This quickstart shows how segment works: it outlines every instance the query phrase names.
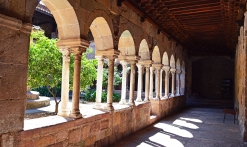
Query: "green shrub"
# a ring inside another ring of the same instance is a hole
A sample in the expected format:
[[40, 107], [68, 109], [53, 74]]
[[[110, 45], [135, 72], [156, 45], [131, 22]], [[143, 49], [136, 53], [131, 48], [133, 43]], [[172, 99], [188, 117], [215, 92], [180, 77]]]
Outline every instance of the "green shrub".
[[[92, 90], [87, 90], [84, 94], [83, 98], [87, 101], [91, 102], [95, 102], [96, 100], [96, 90], [94, 89]], [[119, 102], [121, 97], [120, 94], [116, 93], [113, 93], [113, 102]], [[102, 102], [107, 102], [107, 92], [103, 91], [102, 94]]]
[[[34, 91], [38, 91], [40, 94], [40, 96], [43, 96], [52, 97], [52, 95], [48, 90], [46, 86], [42, 86], [37, 88], [33, 88], [30, 90]], [[61, 88], [59, 85], [57, 88], [56, 86], [56, 95], [57, 97], [61, 97]], [[55, 88], [51, 88], [51, 91], [54, 91], [55, 89]]]

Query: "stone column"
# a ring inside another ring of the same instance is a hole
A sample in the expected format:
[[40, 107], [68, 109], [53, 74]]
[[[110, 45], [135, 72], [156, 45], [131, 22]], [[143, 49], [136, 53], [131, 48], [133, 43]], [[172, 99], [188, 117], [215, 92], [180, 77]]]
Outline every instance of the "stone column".
[[162, 87], [163, 75], [162, 76], [163, 72], [163, 69], [161, 69], [160, 72], [160, 98], [164, 97], [162, 95]]
[[62, 75], [62, 79], [61, 92], [61, 99], [60, 108], [58, 114], [60, 116], [68, 117], [70, 112], [68, 104], [69, 100], [69, 79], [70, 63], [70, 52], [68, 48], [61, 48], [60, 51], [62, 53], [63, 57]]
[[123, 61], [125, 60], [119, 62], [122, 64], [123, 71], [122, 69], [122, 85], [121, 98], [121, 102], [120, 100], [119, 104], [126, 104], [126, 89], [127, 75], [127, 63], [128, 65], [127, 61]]
[[103, 74], [103, 73], [104, 57], [102, 56], [97, 56], [94, 58], [98, 59], [97, 75], [97, 79], [96, 90], [96, 99], [95, 106], [92, 108], [100, 109], [101, 107], [102, 90]]
[[135, 105], [134, 100], [134, 95], [135, 81], [135, 71], [136, 61], [130, 61], [131, 66], [131, 70], [130, 73], [131, 71], [130, 76], [130, 87], [129, 96], [129, 100], [128, 104], [132, 106], [134, 106]]
[[154, 68], [152, 67], [150, 67], [150, 86], [149, 95], [149, 99], [153, 99], [153, 76]]
[[80, 118], [82, 117], [82, 113], [81, 115], [79, 108], [80, 92], [80, 79], [81, 63], [81, 58], [82, 54], [85, 50], [85, 48], [79, 47], [71, 48], [74, 55], [74, 69], [73, 84], [73, 88], [72, 105], [72, 109], [69, 116], [73, 118]]
[[172, 89], [171, 96], [174, 97], [175, 95], [175, 90], [174, 92], [175, 88], [175, 77], [176, 69], [171, 69], [172, 77]]
[[177, 70], [176, 73], [176, 79], [177, 83], [176, 92], [176, 96], [180, 96], [180, 83], [181, 85], [180, 78], [181, 70]]
[[165, 75], [166, 73], [165, 78], [165, 94], [164, 98], [168, 98], [169, 97], [168, 93], [169, 95], [169, 78], [170, 72], [170, 68], [166, 69], [165, 70]]
[[137, 64], [138, 70], [138, 92], [137, 90], [138, 94], [137, 92], [137, 97], [136, 101], [139, 102], [143, 101], [142, 100], [141, 96], [142, 90], [142, 81], [143, 77], [142, 79], [143, 75], [143, 65], [141, 64]]
[[156, 97], [153, 99], [158, 100], [160, 100], [160, 68], [156, 68], [156, 71], [155, 69], [156, 72], [155, 73], [156, 77], [155, 75], [156, 84], [155, 89], [156, 87]]
[[144, 67], [146, 68], [145, 82], [145, 97], [144, 101], [147, 102], [149, 101], [149, 88], [150, 84], [149, 86], [150, 83], [149, 78], [150, 74], [149, 76], [150, 71], [149, 70], [149, 66]]
[[108, 81], [107, 96], [107, 104], [105, 108], [106, 110], [110, 110], [110, 111], [114, 110], [113, 105], [112, 107], [113, 99], [113, 89], [114, 73], [114, 63], [115, 57], [113, 56], [108, 57], [109, 60], [108, 67], [109, 72], [108, 73]]

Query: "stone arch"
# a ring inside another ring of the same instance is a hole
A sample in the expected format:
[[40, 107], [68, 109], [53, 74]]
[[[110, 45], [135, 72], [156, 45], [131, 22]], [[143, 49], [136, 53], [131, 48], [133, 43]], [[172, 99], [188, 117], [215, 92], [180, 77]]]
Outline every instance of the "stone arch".
[[155, 46], [153, 51], [152, 56], [153, 64], [160, 64], [161, 62], [160, 52], [158, 46]]
[[176, 66], [175, 60], [173, 55], [171, 55], [170, 64], [171, 68], [174, 68], [175, 70]]
[[118, 45], [118, 49], [120, 50], [120, 54], [123, 56], [133, 56], [137, 55], [135, 53], [135, 44], [132, 36], [129, 30], [126, 30], [121, 34]]
[[180, 70], [181, 68], [180, 61], [179, 57], [176, 62], [176, 69]]
[[[101, 10], [94, 10], [87, 18], [86, 16], [86, 20], [81, 20], [85, 22], [85, 27], [83, 27], [84, 31], [82, 35], [84, 38], [88, 38], [88, 33], [91, 29], [91, 31], [94, 38], [94, 41], [98, 42], [102, 45], [106, 44], [109, 47], [104, 47], [104, 49], [113, 49], [114, 47], [114, 39], [113, 35], [114, 29], [112, 19], [109, 14], [105, 11]], [[105, 31], [107, 30], [108, 34], [107, 32], [108, 35], [102, 36], [104, 35], [98, 35], [97, 33], [98, 39], [97, 41], [96, 37], [97, 36], [93, 34], [93, 29], [101, 30], [99, 31], [104, 33], [102, 34], [106, 34]], [[101, 25], [103, 24], [97, 23], [96, 23], [99, 17], [101, 19], [103, 18], [104, 20], [104, 27], [103, 27], [102, 27]], [[101, 47], [96, 46], [98, 50], [101, 50], [103, 49], [103, 47], [99, 48]], [[110, 40], [108, 39], [112, 40], [109, 45], [109, 43], [105, 40]], [[94, 28], [89, 28], [92, 27], [92, 24], [94, 24]], [[101, 27], [100, 28], [97, 28], [98, 26], [101, 26]], [[103, 29], [105, 28], [107, 28], [108, 29]], [[106, 27], [107, 25], [109, 27]], [[105, 43], [103, 42], [106, 41]], [[109, 33], [110, 32], [112, 33]], [[100, 36], [102, 37], [99, 37]], [[100, 40], [101, 39], [103, 40]]]
[[94, 38], [95, 45], [97, 50], [102, 50], [113, 49], [113, 40], [111, 31], [109, 26], [105, 19], [102, 17], [98, 17], [94, 19], [90, 26], [90, 29]]
[[169, 61], [167, 52], [164, 52], [162, 59], [162, 64], [166, 66], [169, 66]]
[[149, 60], [150, 58], [149, 48], [146, 40], [144, 39], [143, 39], [140, 44], [139, 51], [139, 56], [141, 57], [140, 60]]
[[42, 1], [51, 12], [53, 15], [57, 23], [57, 26], [59, 34], [59, 38], [60, 40], [73, 39], [79, 39], [80, 37], [80, 31], [78, 19], [74, 9], [71, 5], [67, 0], [61, 0], [57, 1], [51, 0], [42, 0]]

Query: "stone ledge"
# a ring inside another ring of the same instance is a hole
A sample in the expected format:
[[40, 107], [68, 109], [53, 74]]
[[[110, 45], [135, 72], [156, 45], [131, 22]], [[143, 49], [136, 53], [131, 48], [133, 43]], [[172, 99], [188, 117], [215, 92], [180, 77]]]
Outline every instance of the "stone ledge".
[[51, 105], [50, 104], [50, 99], [51, 98], [47, 97], [40, 96], [39, 99], [31, 100], [27, 100], [26, 105], [26, 109], [30, 109], [43, 107]]

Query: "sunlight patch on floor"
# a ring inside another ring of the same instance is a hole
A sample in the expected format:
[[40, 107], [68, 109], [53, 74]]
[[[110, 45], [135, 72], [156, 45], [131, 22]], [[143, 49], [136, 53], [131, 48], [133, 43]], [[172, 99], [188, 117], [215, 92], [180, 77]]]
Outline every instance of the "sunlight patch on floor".
[[162, 123], [158, 123], [154, 125], [154, 127], [159, 128], [167, 132], [183, 137], [188, 138], [193, 138], [192, 132], [191, 134], [189, 131], [188, 131], [175, 126], [170, 125]]
[[158, 145], [169, 147], [184, 147], [184, 146], [181, 142], [176, 139], [171, 138], [170, 136], [162, 133], [157, 132], [159, 133], [157, 133], [154, 135], [150, 137], [149, 138], [150, 141], [144, 141], [147, 143], [153, 145], [151, 144], [155, 144], [152, 146], [160, 146]]
[[185, 120], [199, 123], [203, 123], [204, 122], [198, 119], [190, 118], [181, 117], [179, 118]]
[[174, 121], [173, 124], [185, 127], [192, 129], [199, 129], [199, 127], [191, 123], [189, 123], [183, 120], [178, 120], [178, 119]]

